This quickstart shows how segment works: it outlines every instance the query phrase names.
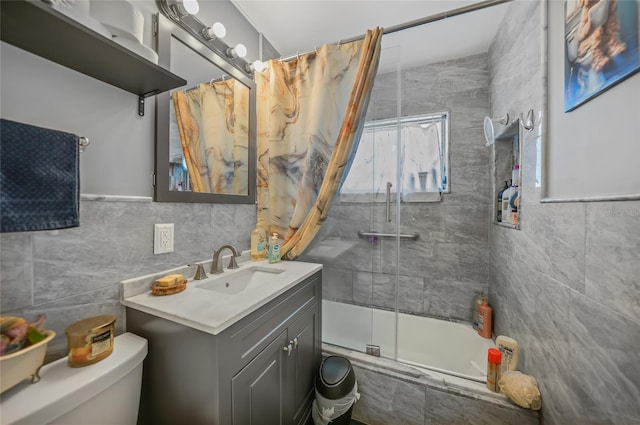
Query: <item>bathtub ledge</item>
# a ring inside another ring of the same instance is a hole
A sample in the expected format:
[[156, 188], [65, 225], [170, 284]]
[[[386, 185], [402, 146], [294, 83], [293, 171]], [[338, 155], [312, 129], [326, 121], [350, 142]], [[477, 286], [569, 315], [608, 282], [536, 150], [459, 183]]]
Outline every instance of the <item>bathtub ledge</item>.
[[537, 415], [537, 413], [520, 407], [511, 402], [506, 396], [489, 391], [483, 384], [411, 366], [380, 357], [375, 357], [359, 352], [349, 350], [330, 344], [322, 343], [323, 356], [337, 355], [349, 358], [354, 366], [406, 382], [431, 388], [447, 393], [490, 403], [508, 409], [529, 412]]

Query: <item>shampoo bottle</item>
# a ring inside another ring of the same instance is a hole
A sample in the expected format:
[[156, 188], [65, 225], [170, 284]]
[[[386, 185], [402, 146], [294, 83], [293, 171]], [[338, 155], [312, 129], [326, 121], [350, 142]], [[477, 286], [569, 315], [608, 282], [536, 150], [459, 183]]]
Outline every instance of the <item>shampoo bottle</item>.
[[509, 188], [505, 189], [502, 195], [501, 210], [501, 222], [508, 223], [510, 222], [510, 214], [509, 201], [514, 189], [512, 185]]
[[485, 298], [482, 292], [474, 299], [472, 316], [473, 320], [473, 329], [477, 331], [478, 327], [479, 313], [479, 306], [484, 302]]
[[501, 223], [502, 219], [502, 200], [503, 192], [509, 187], [507, 181], [504, 181], [504, 187], [498, 192], [497, 199], [497, 208], [496, 210], [497, 214], [496, 221]]
[[498, 350], [502, 353], [502, 360], [501, 367], [503, 373], [507, 371], [514, 371], [517, 369], [519, 357], [519, 346], [516, 340], [512, 338], [502, 335], [501, 335], [496, 338], [496, 346]]
[[512, 184], [514, 187], [518, 187], [519, 186], [520, 170], [520, 166], [518, 165], [514, 165], [512, 169]]
[[481, 337], [489, 339], [492, 337], [492, 308], [488, 304], [486, 297], [482, 303], [479, 307], [478, 320], [478, 333]]
[[510, 222], [515, 225], [517, 225], [519, 221], [519, 213], [518, 215], [519, 201], [520, 203], [518, 188], [514, 187], [509, 201], [510, 215]]

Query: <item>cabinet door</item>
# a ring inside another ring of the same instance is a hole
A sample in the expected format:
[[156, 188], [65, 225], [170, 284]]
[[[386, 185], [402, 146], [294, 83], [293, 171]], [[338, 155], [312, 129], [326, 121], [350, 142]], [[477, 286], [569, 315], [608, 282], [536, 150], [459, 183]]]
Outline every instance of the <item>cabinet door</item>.
[[288, 394], [287, 401], [287, 424], [300, 424], [306, 414], [314, 395], [314, 380], [320, 364], [320, 341], [317, 303], [312, 308], [308, 310], [289, 327], [289, 339], [294, 348], [287, 360], [287, 390]]
[[277, 425], [283, 423], [284, 412], [285, 384], [286, 373], [285, 364], [288, 353], [282, 349], [288, 346], [287, 332], [285, 329], [279, 336], [239, 372], [232, 379], [232, 425]]

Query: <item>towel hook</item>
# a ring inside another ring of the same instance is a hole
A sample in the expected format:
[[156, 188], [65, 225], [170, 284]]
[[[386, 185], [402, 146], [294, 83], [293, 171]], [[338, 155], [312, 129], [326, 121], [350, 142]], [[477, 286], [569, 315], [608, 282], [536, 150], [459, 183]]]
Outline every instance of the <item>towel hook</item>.
[[521, 122], [523, 123], [523, 127], [528, 131], [531, 131], [534, 127], [534, 113], [533, 109], [530, 109], [527, 114], [527, 118], [524, 122], [523, 115], [521, 112], [519, 117]]
[[78, 142], [80, 147], [80, 151], [82, 152], [86, 150], [86, 149], [90, 144], [90, 142], [88, 138], [84, 136], [79, 136], [79, 138]]

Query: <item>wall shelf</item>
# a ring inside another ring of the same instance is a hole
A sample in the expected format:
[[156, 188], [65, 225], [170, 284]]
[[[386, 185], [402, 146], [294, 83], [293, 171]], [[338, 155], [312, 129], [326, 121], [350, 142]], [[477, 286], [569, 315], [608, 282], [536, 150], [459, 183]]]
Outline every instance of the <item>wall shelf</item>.
[[[496, 136], [493, 145], [493, 180], [492, 184], [493, 188], [493, 224], [503, 227], [513, 229], [520, 229], [520, 225], [519, 218], [513, 222], [511, 212], [511, 204], [510, 202], [506, 216], [501, 215], [503, 204], [498, 205], [497, 195], [502, 188], [504, 182], [508, 182], [514, 178], [516, 182], [515, 189], [520, 197], [521, 194], [519, 186], [522, 181], [522, 168], [521, 170], [522, 159], [521, 146], [524, 139], [523, 134], [524, 125], [520, 119], [516, 119], [513, 123], [509, 124], [501, 133]], [[518, 216], [521, 212], [521, 203], [519, 198], [517, 206]], [[514, 173], [514, 166], [518, 166], [518, 171]], [[503, 221], [497, 221], [499, 213]]]
[[138, 114], [144, 116], [144, 98], [151, 96], [185, 85], [186, 81], [180, 77], [123, 47], [111, 40], [53, 9], [47, 4], [40, 1], [0, 1], [0, 26], [1, 40], [49, 60], [134, 94], [138, 95]]

